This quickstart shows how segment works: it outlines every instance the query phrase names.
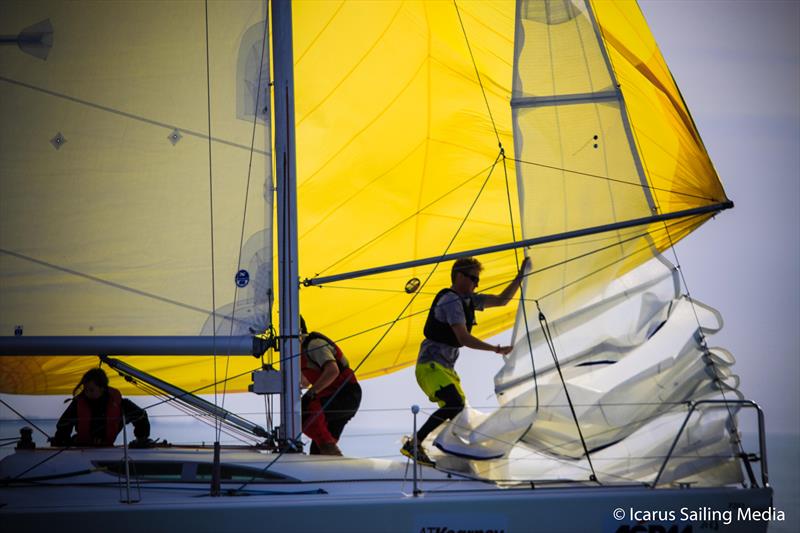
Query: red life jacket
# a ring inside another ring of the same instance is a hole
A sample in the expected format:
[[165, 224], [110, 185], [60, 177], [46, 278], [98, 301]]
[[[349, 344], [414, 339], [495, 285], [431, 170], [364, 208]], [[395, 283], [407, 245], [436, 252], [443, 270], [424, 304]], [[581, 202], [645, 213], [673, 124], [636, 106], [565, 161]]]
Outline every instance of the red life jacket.
[[303, 341], [301, 348], [301, 371], [306, 380], [312, 384], [318, 380], [322, 373], [322, 368], [309, 360], [307, 353], [308, 347], [311, 341], [315, 339], [322, 339], [333, 347], [335, 360], [339, 369], [339, 373], [335, 380], [327, 387], [322, 391], [317, 391], [317, 396], [322, 397], [327, 396], [334, 393], [344, 382], [357, 383], [357, 380], [353, 371], [343, 363], [343, 352], [333, 341], [321, 333], [315, 332], [310, 332]]
[[122, 398], [121, 394], [118, 390], [111, 387], [107, 387], [107, 400], [105, 418], [105, 434], [102, 441], [94, 440], [91, 432], [92, 422], [92, 410], [89, 402], [83, 393], [79, 394], [76, 398], [77, 406], [77, 436], [76, 443], [81, 446], [113, 446], [115, 440], [119, 432], [122, 428]]

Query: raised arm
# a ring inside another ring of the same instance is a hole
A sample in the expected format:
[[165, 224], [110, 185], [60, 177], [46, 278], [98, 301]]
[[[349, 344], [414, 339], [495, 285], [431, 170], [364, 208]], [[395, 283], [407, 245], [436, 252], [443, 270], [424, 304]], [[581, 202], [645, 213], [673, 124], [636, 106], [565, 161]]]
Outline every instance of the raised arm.
[[516, 276], [506, 288], [499, 295], [485, 294], [483, 295], [484, 301], [484, 307], [494, 307], [503, 306], [509, 303], [520, 286], [526, 270], [530, 262], [529, 258], [525, 257]]

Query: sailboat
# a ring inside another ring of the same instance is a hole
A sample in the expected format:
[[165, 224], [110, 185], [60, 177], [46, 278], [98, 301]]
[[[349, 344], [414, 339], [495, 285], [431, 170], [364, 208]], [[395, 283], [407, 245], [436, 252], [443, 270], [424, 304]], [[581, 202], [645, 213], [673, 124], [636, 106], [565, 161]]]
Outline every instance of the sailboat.
[[[355, 2], [59, 3], [14, 4], [2, 19], [0, 177], [0, 391], [7, 394], [69, 394], [85, 370], [101, 362], [120, 374], [111, 383], [125, 394], [155, 393], [196, 413], [200, 420], [251, 439], [248, 446], [163, 446], [130, 450], [126, 433], [114, 448], [35, 448], [23, 435], [16, 451], [0, 461], [0, 521], [16, 532], [48, 528], [141, 530], [488, 531], [704, 531], [765, 531], [772, 512], [761, 411], [739, 393], [731, 353], [709, 345], [709, 336], [723, 325], [719, 312], [689, 296], [669, 249], [715, 214], [731, 206], [685, 104], [635, 2], [521, 1], [491, 2]], [[361, 378], [374, 378], [414, 364], [427, 310], [437, 289], [449, 285], [449, 260], [480, 256], [485, 290], [509, 283], [524, 253], [534, 258], [517, 306], [484, 312], [474, 332], [482, 338], [513, 328], [513, 351], [494, 380], [499, 406], [493, 413], [468, 408], [436, 435], [437, 468], [383, 459], [307, 456], [300, 447], [299, 312], [341, 345]], [[280, 398], [280, 425], [263, 428], [195, 395], [248, 391]], [[745, 449], [738, 425], [743, 414], [758, 416], [761, 440], [757, 451]]]

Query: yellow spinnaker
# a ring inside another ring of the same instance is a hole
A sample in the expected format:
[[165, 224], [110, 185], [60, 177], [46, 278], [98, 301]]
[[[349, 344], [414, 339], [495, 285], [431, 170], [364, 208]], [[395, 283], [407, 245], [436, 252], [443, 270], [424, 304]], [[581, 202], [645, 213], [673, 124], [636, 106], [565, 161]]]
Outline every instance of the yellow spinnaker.
[[[241, 300], [231, 280], [241, 264], [242, 226], [247, 247], [268, 256], [272, 221], [262, 190], [270, 169], [269, 129], [259, 118], [253, 139], [253, 110], [247, 111], [246, 87], [258, 86], [258, 76], [249, 75], [264, 21], [262, 2], [209, 2], [209, 32], [212, 190], [210, 195], [204, 4], [74, 3], [22, 4], [0, 23], [3, 34], [12, 34], [33, 21], [51, 18], [56, 42], [46, 63], [4, 46], [0, 89], [1, 135], [0, 247], [18, 255], [0, 254], [0, 325], [5, 336], [21, 323], [27, 335], [187, 335], [200, 333], [211, 311]], [[302, 277], [344, 272], [496, 244], [522, 238], [643, 216], [650, 213], [624, 131], [602, 132], [601, 149], [578, 152], [578, 159], [550, 159], [542, 143], [523, 157], [514, 151], [522, 138], [586, 143], [583, 118], [575, 118], [576, 132], [555, 134], [543, 113], [530, 113], [530, 123], [514, 126], [511, 99], [521, 96], [547, 96], [513, 75], [514, 62], [526, 59], [525, 70], [548, 81], [581, 73], [586, 66], [567, 30], [553, 57], [531, 43], [515, 52], [514, 29], [535, 23], [536, 4], [521, 2], [519, 11], [531, 20], [515, 22], [516, 2], [461, 2], [457, 9], [449, 2], [347, 2], [295, 2], [293, 6], [298, 178], [299, 268]], [[604, 47], [618, 80], [647, 185], [661, 213], [724, 201], [725, 195], [684, 104], [635, 3], [592, 2]], [[345, 352], [362, 377], [376, 376], [414, 364], [427, 309], [437, 289], [449, 284], [449, 263], [301, 289], [301, 310], [310, 326], [340, 341]], [[12, 393], [67, 394], [96, 357], [0, 358], [0, 391]], [[208, 387], [215, 377], [212, 357], [127, 357], [129, 363], [189, 390]], [[604, 260], [575, 262], [554, 276], [547, 266], [595, 248], [588, 240], [569, 249], [529, 251], [539, 272], [530, 279], [538, 294], [548, 294], [596, 269]], [[500, 290], [517, 272], [514, 252], [485, 255], [480, 290]], [[216, 379], [243, 374], [227, 384], [227, 391], [245, 390], [256, 359], [217, 359]], [[479, 314], [476, 335], [484, 337], [510, 328], [516, 311], [511, 306]], [[641, 240], [665, 249], [701, 222], [688, 220], [667, 238], [658, 224]], [[553, 33], [574, 24], [586, 39], [598, 35], [583, 10], [550, 29]], [[215, 293], [211, 294], [210, 213], [214, 214]], [[627, 249], [624, 271], [652, 256]], [[427, 282], [415, 298], [403, 289], [413, 276]], [[584, 105], [591, 114], [618, 113], [603, 102]], [[578, 183], [562, 169], [595, 174], [601, 178]], [[67, 142], [58, 150], [47, 142], [60, 130]], [[593, 64], [591, 80], [602, 78], [605, 62]], [[261, 281], [272, 276], [268, 261], [260, 261]], [[598, 198], [592, 187], [603, 189], [599, 205], [574, 198]], [[584, 282], [579, 294], [590, 293], [598, 281]], [[183, 137], [174, 145], [167, 137], [176, 128]], [[603, 177], [631, 182], [613, 185]], [[126, 394], [137, 391], [118, 381]]]

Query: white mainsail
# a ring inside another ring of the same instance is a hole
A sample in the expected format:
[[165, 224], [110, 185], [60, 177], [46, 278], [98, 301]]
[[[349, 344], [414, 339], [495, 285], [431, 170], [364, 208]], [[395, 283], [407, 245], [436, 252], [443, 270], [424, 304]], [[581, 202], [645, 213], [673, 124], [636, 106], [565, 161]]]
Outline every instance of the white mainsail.
[[[269, 101], [269, 55], [263, 2], [210, 3], [208, 35], [204, 5], [173, 2], [143, 5], [137, 2], [85, 3], [17, 3], [3, 13], [4, 34], [39, 20], [50, 20], [52, 46], [45, 60], [6, 46], [0, 57], [0, 210], [0, 330], [3, 336], [38, 337], [164, 336], [205, 337], [264, 331], [267, 327], [272, 285], [272, 173]], [[5, 392], [46, 393], [69, 391], [85, 369], [96, 364], [96, 357], [3, 358], [2, 388]], [[169, 380], [186, 379], [184, 386], [194, 388], [208, 384], [210, 358], [134, 360]]]

